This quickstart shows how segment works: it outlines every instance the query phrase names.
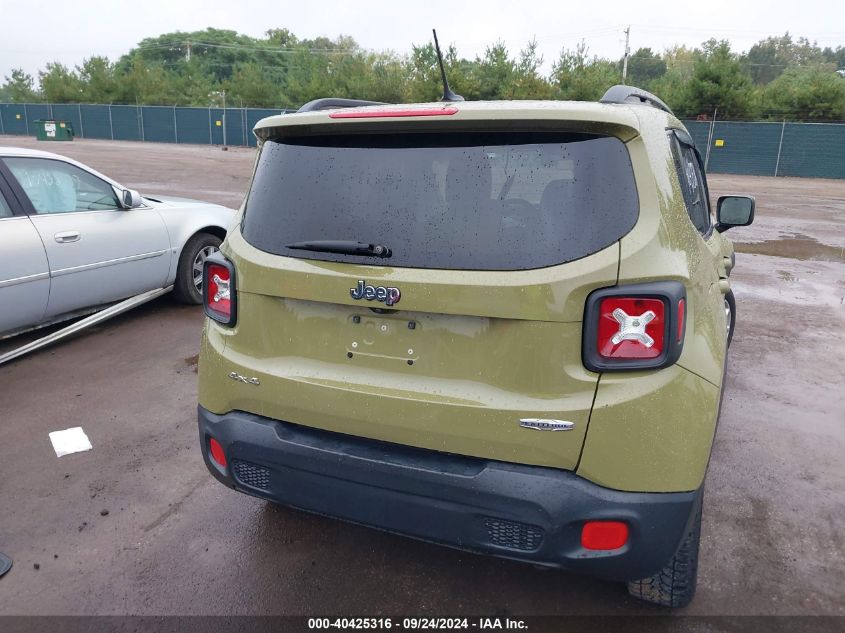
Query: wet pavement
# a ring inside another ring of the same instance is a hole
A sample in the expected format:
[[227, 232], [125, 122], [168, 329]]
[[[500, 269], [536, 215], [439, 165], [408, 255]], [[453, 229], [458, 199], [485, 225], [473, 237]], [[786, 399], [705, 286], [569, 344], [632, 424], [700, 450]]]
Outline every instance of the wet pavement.
[[[167, 296], [47, 349], [0, 368], [0, 550], [14, 558], [15, 566], [0, 582], [0, 614], [340, 614], [651, 614], [663, 612], [629, 598], [621, 585], [467, 554], [267, 504], [224, 488], [207, 473], [198, 449], [195, 417], [196, 366], [202, 310], [176, 305]], [[686, 614], [845, 614], [845, 304], [845, 181], [836, 181], [711, 175], [712, 193], [749, 193], [758, 197], [755, 225], [731, 231], [739, 250], [733, 281], [739, 311], [722, 414], [707, 482], [698, 595]], [[237, 206], [252, 168], [253, 150], [76, 140], [47, 147], [82, 160], [141, 192], [191, 196]], [[93, 450], [56, 459], [47, 433], [81, 425], [93, 444]], [[27, 139], [0, 137], [0, 144], [45, 147]]]

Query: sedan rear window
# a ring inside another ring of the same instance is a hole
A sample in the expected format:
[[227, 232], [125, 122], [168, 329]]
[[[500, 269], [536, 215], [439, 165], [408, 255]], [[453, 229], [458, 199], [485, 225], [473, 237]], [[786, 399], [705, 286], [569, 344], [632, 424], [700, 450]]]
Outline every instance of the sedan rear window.
[[[422, 133], [292, 137], [264, 142], [241, 228], [246, 241], [266, 252], [299, 258], [402, 267], [479, 270], [513, 270], [539, 268], [564, 263], [592, 254], [617, 241], [633, 227], [638, 217], [638, 199], [628, 148], [616, 137], [569, 133], [486, 132], [482, 133]], [[287, 248], [291, 245], [327, 241], [350, 241], [383, 246], [391, 250], [389, 259], [361, 253], [336, 253]]]

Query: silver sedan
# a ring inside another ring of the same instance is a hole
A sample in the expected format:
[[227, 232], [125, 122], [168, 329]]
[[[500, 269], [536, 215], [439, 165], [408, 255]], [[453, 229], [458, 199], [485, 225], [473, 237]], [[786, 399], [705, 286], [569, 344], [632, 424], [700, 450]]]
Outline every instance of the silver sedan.
[[0, 147], [0, 337], [75, 317], [112, 303], [147, 291], [173, 286], [174, 293], [181, 302], [197, 304], [202, 302], [202, 262], [218, 248], [236, 214], [234, 210], [214, 204], [178, 198], [142, 196], [82, 164], [65, 157], [41, 151]]

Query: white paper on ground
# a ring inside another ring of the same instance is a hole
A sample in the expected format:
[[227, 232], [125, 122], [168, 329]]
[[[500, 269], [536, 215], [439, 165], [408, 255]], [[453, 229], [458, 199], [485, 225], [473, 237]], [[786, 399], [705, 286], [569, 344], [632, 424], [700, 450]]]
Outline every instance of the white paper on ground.
[[69, 429], [48, 433], [57, 457], [75, 453], [91, 450], [92, 446], [87, 436], [81, 427], [75, 427]]

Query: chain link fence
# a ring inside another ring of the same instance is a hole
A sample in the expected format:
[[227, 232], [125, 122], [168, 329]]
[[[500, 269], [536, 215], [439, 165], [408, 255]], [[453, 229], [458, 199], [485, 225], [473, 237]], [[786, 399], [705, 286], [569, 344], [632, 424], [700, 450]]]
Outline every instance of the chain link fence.
[[[283, 112], [277, 109], [218, 108], [78, 104], [0, 104], [0, 134], [35, 136], [37, 120], [63, 120], [71, 124], [77, 137], [84, 138], [198, 144], [256, 146], [256, 140], [251, 130], [259, 119]], [[706, 161], [708, 172], [755, 175], [816, 177], [845, 179], [845, 124], [817, 123], [705, 121], [685, 121], [689, 130]]]

